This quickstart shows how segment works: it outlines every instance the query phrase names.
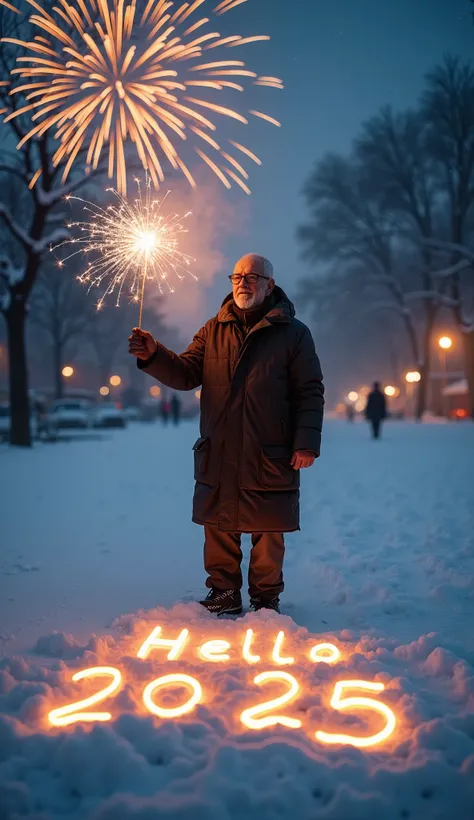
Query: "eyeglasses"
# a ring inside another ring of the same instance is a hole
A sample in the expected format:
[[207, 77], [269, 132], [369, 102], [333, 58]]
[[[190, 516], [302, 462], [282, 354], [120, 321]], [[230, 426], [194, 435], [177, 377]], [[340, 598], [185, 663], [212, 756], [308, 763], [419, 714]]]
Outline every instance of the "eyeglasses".
[[252, 284], [256, 284], [259, 278], [267, 279], [270, 277], [263, 276], [259, 274], [253, 273], [247, 274], [233, 274], [228, 277], [232, 284], [240, 284], [243, 278], [247, 283]]

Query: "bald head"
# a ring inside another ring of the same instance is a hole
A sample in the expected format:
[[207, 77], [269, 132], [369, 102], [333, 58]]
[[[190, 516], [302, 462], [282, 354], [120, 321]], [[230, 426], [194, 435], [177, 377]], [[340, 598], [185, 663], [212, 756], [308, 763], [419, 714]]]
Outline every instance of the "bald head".
[[247, 273], [254, 273], [267, 278], [273, 278], [273, 265], [263, 256], [255, 254], [247, 254], [240, 259], [236, 264], [234, 268], [234, 273], [246, 274]]
[[[242, 277], [239, 281], [233, 282], [233, 294], [234, 300], [239, 308], [249, 310], [259, 306], [274, 289], [275, 283], [273, 276], [273, 267], [269, 260], [260, 255], [254, 254], [247, 254], [240, 259], [235, 265], [233, 274]], [[256, 282], [251, 281], [257, 275]]]

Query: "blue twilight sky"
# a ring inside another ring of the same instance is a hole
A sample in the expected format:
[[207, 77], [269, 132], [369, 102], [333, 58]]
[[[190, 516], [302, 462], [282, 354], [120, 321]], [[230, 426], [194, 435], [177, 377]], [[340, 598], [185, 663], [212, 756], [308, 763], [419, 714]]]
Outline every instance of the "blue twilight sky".
[[[389, 103], [396, 109], [408, 107], [416, 102], [421, 90], [425, 73], [448, 52], [474, 58], [474, 25], [472, 19], [474, 8], [467, 0], [290, 0], [252, 0], [222, 18], [235, 33], [270, 33], [271, 43], [258, 43], [244, 58], [263, 72], [282, 77], [285, 83], [285, 91], [264, 90], [259, 100], [263, 108], [282, 121], [282, 129], [258, 121], [241, 139], [265, 160], [262, 168], [251, 167], [252, 196], [246, 204], [249, 209], [245, 234], [226, 238], [223, 250], [230, 261], [248, 250], [264, 253], [274, 264], [278, 279], [292, 296], [296, 290], [296, 280], [308, 270], [299, 258], [299, 248], [295, 238], [296, 226], [306, 218], [301, 189], [314, 163], [330, 150], [344, 152], [348, 150], [363, 121], [375, 114], [381, 106]], [[220, 277], [216, 277], [206, 299], [210, 314], [217, 308], [227, 287]], [[231, 200], [247, 198], [239, 193], [226, 194]]]

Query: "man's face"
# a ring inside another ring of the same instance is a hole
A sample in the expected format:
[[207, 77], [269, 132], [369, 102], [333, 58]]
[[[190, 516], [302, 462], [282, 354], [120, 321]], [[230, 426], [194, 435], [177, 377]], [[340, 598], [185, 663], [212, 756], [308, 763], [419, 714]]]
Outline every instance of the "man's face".
[[234, 301], [239, 308], [245, 310], [250, 310], [262, 304], [265, 299], [272, 291], [275, 285], [274, 279], [261, 276], [258, 277], [255, 283], [249, 282], [246, 274], [255, 274], [259, 272], [254, 269], [250, 261], [243, 259], [236, 266], [233, 273], [242, 275], [242, 279], [237, 283], [232, 283]]

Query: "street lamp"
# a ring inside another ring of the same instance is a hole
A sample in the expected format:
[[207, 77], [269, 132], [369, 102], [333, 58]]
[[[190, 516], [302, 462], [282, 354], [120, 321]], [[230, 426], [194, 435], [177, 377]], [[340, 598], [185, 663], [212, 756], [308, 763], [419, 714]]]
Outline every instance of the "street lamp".
[[384, 392], [386, 396], [391, 397], [396, 397], [399, 393], [399, 389], [391, 385], [387, 385], [384, 389]]
[[159, 398], [161, 391], [160, 387], [156, 385], [152, 385], [149, 389], [149, 391], [150, 395], [154, 398]]
[[101, 386], [99, 390], [100, 395], [105, 396], [109, 395], [110, 391], [109, 387], [107, 386]]
[[72, 377], [74, 373], [74, 368], [71, 366], [64, 366], [62, 370], [62, 373], [63, 377], [68, 378]]
[[421, 375], [419, 371], [408, 371], [405, 376], [406, 386], [406, 397], [407, 405], [413, 414], [413, 403], [414, 385], [421, 381]]
[[447, 352], [452, 346], [453, 342], [450, 336], [441, 336], [438, 341], [440, 363], [442, 372], [441, 389], [441, 401], [443, 416], [446, 416], [446, 396], [444, 395], [444, 391], [447, 385]]
[[438, 342], [439, 347], [443, 350], [447, 350], [451, 348], [453, 343], [452, 339], [450, 337], [446, 336], [441, 336]]
[[115, 387], [120, 385], [122, 380], [121, 381], [121, 377], [117, 375], [114, 375], [110, 377], [110, 384]]
[[359, 396], [359, 395], [356, 391], [353, 391], [349, 392], [347, 397], [349, 401], [354, 403], [355, 402], [358, 400]]

